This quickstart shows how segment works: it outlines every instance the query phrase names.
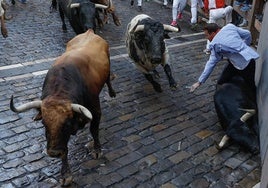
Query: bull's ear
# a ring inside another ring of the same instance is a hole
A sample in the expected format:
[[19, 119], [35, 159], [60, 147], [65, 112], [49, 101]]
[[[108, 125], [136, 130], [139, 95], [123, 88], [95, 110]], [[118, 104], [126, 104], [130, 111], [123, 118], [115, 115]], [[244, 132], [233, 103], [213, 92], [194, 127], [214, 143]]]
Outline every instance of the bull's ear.
[[33, 118], [34, 121], [38, 121], [42, 119], [42, 114], [40, 110], [37, 115]]

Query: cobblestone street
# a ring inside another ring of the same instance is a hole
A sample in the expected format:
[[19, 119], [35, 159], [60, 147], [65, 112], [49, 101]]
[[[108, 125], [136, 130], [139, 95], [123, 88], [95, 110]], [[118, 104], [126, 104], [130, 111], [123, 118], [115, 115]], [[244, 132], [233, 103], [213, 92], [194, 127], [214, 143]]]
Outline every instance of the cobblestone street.
[[[203, 52], [206, 42], [202, 30], [202, 24], [195, 30], [191, 30], [189, 22], [190, 18], [189, 8], [183, 13], [183, 20], [179, 23], [182, 30], [180, 33], [171, 33], [166, 42], [170, 57], [172, 71], [178, 86], [175, 92], [171, 90], [162, 66], [157, 67], [160, 77], [158, 81], [163, 88], [163, 93], [157, 93], [141, 73], [131, 64], [132, 60], [128, 57], [125, 45], [125, 32], [127, 24], [133, 17], [139, 14], [136, 4], [131, 8], [129, 0], [113, 0], [122, 23], [119, 27], [114, 24], [111, 17], [108, 24], [101, 30], [97, 29], [97, 33], [110, 44], [111, 70], [117, 77], [111, 82], [117, 94], [116, 98], [110, 98], [106, 85], [102, 91], [100, 96], [102, 111], [102, 117], [100, 125], [100, 139], [103, 149], [104, 156], [98, 160], [94, 160], [84, 146], [88, 141], [92, 141], [88, 125], [75, 136], [72, 136], [69, 142], [69, 160], [74, 182], [70, 187], [79, 187], [148, 188], [156, 187], [167, 188], [205, 188], [209, 187], [218, 188], [251, 188], [260, 181], [261, 173], [261, 162], [259, 154], [253, 155], [243, 150], [237, 144], [232, 144], [221, 152], [215, 148], [214, 141], [219, 142], [224, 133], [218, 121], [213, 102], [216, 81], [226, 61], [220, 63], [207, 81], [194, 93], [189, 93], [189, 86], [197, 80], [209, 56]], [[40, 0], [29, 1], [25, 4], [21, 4], [18, 0], [14, 6], [8, 0], [9, 8], [6, 12], [14, 18], [6, 21], [9, 37], [0, 39], [0, 188], [22, 187], [41, 188], [59, 187], [61, 160], [48, 157], [46, 153], [46, 141], [44, 127], [40, 121], [35, 122], [32, 118], [36, 115], [36, 111], [32, 110], [19, 114], [12, 112], [9, 107], [10, 97], [14, 94], [14, 101], [17, 105], [40, 98], [45, 75], [57, 56], [61, 55], [65, 51], [66, 43], [76, 35], [67, 23], [68, 32], [64, 33], [61, 29], [61, 22], [58, 11], [50, 13], [50, 1]], [[161, 8], [162, 1], [143, 1], [143, 13], [169, 25], [171, 21], [171, 4], [166, 8]]]

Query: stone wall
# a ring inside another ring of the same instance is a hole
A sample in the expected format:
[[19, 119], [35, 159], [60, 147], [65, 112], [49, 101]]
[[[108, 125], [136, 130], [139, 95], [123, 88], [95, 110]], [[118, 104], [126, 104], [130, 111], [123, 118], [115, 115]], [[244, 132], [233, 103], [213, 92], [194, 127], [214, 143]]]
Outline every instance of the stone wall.
[[256, 69], [256, 74], [255, 78], [256, 84], [258, 88], [257, 94], [257, 98], [259, 114], [260, 137], [261, 153], [262, 165], [262, 169], [261, 188], [267, 188], [268, 186], [268, 130], [268, 125], [267, 127], [268, 119], [268, 42], [267, 44], [268, 38], [267, 32], [268, 30], [268, 4], [266, 3], [264, 11], [264, 15], [263, 18], [267, 18], [262, 20], [262, 26], [258, 45], [257, 50], [260, 55], [260, 57], [257, 62]]

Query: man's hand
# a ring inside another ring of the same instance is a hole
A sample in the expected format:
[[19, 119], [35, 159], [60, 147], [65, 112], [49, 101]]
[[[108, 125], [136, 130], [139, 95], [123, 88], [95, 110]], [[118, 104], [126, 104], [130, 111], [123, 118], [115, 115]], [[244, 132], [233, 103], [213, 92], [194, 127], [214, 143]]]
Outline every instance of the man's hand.
[[190, 88], [190, 92], [194, 92], [196, 88], [197, 88], [202, 84], [199, 82], [197, 82], [193, 84]]

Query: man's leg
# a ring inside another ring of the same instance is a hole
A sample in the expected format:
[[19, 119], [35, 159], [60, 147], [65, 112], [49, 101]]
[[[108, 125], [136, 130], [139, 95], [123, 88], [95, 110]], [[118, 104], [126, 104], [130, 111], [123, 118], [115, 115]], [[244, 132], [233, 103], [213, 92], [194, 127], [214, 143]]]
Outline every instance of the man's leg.
[[238, 74], [237, 70], [228, 59], [228, 64], [224, 69], [220, 77], [217, 82], [218, 85], [221, 85], [231, 80], [233, 76], [237, 75]]
[[254, 59], [252, 59], [248, 65], [244, 70], [240, 71], [240, 74], [246, 82], [247, 84], [248, 82], [249, 87], [253, 89], [252, 90], [256, 91], [255, 78], [255, 64], [256, 64]]
[[196, 24], [197, 22], [197, 0], [191, 0], [191, 22], [192, 24]]

